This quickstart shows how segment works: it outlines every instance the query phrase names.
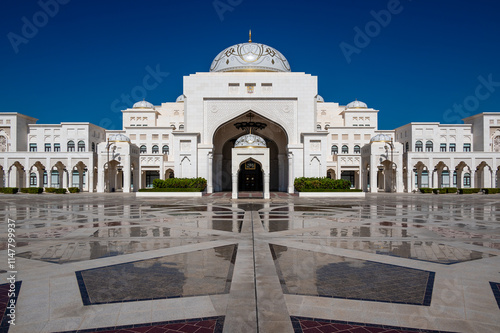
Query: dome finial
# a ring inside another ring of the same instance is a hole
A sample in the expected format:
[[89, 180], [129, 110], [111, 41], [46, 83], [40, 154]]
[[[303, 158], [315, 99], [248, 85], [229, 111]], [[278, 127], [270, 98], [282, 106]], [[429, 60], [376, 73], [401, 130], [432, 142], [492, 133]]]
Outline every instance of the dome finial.
[[251, 36], [251, 28], [249, 31], [249, 43], [252, 43]]

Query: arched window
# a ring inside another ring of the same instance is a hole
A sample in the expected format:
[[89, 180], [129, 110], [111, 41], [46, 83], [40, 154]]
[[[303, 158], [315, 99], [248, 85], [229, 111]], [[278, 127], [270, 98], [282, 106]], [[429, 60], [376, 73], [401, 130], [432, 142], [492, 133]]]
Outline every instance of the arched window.
[[469, 143], [464, 143], [463, 147], [463, 151], [466, 152], [470, 152], [471, 150], [471, 144]]
[[36, 152], [37, 150], [37, 144], [35, 143], [30, 143], [29, 146], [29, 151], [32, 152]]
[[60, 143], [54, 143], [54, 152], [60, 152]]
[[356, 154], [360, 154], [360, 147], [359, 145], [355, 145], [354, 148], [354, 153]]
[[452, 152], [456, 152], [456, 144], [454, 143], [450, 143], [449, 146], [449, 151]]
[[406, 142], [406, 146], [405, 144], [406, 148], [407, 153], [409, 150], [409, 142]]
[[427, 141], [426, 144], [426, 152], [433, 152], [433, 142], [431, 141]]
[[140, 148], [140, 153], [143, 154], [147, 153], [147, 149], [145, 145], [141, 145]]
[[331, 150], [331, 154], [334, 155], [338, 154], [338, 146], [336, 145], [332, 145]]
[[85, 150], [85, 142], [83, 141], [79, 141], [78, 144], [78, 151], [80, 152], [84, 152]]
[[344, 154], [348, 154], [349, 150], [347, 145], [343, 145], [342, 148], [342, 153]]
[[471, 185], [471, 178], [470, 173], [466, 173], [464, 174], [463, 183], [464, 187], [470, 187]]
[[317, 130], [321, 130], [321, 125], [319, 124], [317, 124]]
[[51, 173], [51, 183], [52, 187], [56, 187], [58, 188], [60, 183], [59, 180], [59, 171], [57, 170], [52, 170]]
[[162, 148], [162, 154], [167, 154], [168, 156], [169, 152], [169, 147], [168, 145], [164, 145]]
[[423, 150], [423, 145], [422, 141], [416, 141], [415, 146], [415, 151], [418, 152], [422, 152]]
[[421, 186], [419, 187], [425, 187], [423, 188], [429, 187], [429, 172], [427, 170], [423, 170], [421, 174]]
[[159, 149], [158, 145], [153, 145], [152, 149], [152, 153], [155, 154], [159, 153]]
[[70, 152], [74, 152], [75, 150], [75, 145], [74, 141], [68, 141], [67, 146], [67, 151]]
[[95, 152], [95, 147], [96, 149], [95, 145], [94, 141], [93, 143], [92, 141], [92, 152]]
[[179, 130], [184, 130], [184, 125], [182, 124], [179, 125]]
[[30, 173], [30, 187], [36, 187], [37, 185], [37, 177], [36, 173]]

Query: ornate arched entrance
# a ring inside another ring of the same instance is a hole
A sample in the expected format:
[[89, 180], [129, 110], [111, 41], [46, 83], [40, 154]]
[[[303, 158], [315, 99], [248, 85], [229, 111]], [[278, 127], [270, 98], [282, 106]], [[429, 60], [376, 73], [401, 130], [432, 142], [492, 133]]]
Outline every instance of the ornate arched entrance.
[[214, 151], [213, 156], [212, 178], [214, 191], [232, 191], [232, 155], [231, 151], [237, 139], [245, 133], [235, 127], [235, 123], [249, 120], [248, 115], [253, 114], [251, 121], [266, 123], [266, 127], [258, 131], [258, 135], [264, 139], [269, 149], [270, 177], [270, 181], [269, 185], [271, 191], [287, 191], [288, 181], [288, 163], [287, 152], [288, 138], [284, 129], [277, 123], [250, 110], [234, 118], [220, 126], [215, 132], [213, 140]]

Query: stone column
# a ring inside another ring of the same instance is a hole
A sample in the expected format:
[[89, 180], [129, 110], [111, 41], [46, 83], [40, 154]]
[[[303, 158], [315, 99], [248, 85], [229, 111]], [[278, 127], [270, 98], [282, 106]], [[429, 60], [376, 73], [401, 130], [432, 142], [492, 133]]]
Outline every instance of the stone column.
[[31, 173], [29, 169], [27, 172], [25, 170], [25, 185], [22, 187], [30, 187], [30, 175]]
[[288, 193], [294, 194], [294, 181], [293, 162], [293, 155], [294, 154], [290, 153], [288, 155], [288, 173], [289, 177], [288, 182]]
[[208, 172], [207, 183], [207, 193], [213, 193], [213, 187], [214, 189], [213, 182], [213, 154], [214, 153], [210, 152], [208, 154], [208, 169], [207, 174]]
[[67, 169], [63, 169], [60, 175], [61, 175], [62, 179], [62, 188], [67, 188], [68, 186], [68, 173]]
[[265, 172], [264, 175], [264, 199], [270, 199], [269, 183], [270, 181], [270, 174], [269, 172]]
[[232, 174], [232, 199], [237, 199], [238, 197], [238, 172], [236, 172]]
[[370, 192], [375, 193], [378, 191], [378, 169], [376, 161], [376, 159], [373, 153], [370, 156]]
[[125, 193], [129, 193], [131, 190], [131, 164], [130, 159], [127, 159], [126, 163], [123, 164], [125, 164], [123, 167], [123, 192]]

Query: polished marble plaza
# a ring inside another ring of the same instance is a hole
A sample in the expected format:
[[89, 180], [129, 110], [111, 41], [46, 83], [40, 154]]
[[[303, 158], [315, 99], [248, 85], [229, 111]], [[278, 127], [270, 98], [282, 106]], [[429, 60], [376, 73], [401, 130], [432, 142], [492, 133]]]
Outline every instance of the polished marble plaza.
[[80, 194], [61, 195], [49, 194], [35, 195], [21, 194], [0, 196], [0, 214], [4, 226], [1, 231], [3, 260], [0, 264], [1, 285], [0, 312], [4, 312], [7, 304], [7, 217], [16, 221], [16, 260], [19, 291], [15, 327], [7, 324], [4, 315], [0, 332], [302, 332], [499, 332], [500, 326], [500, 195], [369, 194], [363, 199], [308, 199], [282, 193], [272, 193], [270, 201], [248, 196], [234, 201], [225, 192], [194, 199], [136, 198], [134, 194]]

